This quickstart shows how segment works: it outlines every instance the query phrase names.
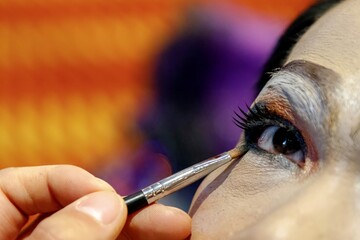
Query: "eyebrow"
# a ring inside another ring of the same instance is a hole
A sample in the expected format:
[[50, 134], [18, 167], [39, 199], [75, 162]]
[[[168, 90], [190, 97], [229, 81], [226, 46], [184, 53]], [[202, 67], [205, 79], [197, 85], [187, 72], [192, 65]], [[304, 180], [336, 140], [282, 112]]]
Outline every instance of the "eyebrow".
[[279, 70], [282, 71], [287, 71], [298, 75], [301, 77], [306, 78], [312, 80], [314, 84], [322, 85], [325, 86], [330, 84], [331, 85], [338, 83], [339, 81], [340, 76], [334, 71], [330, 69], [306, 60], [295, 60], [288, 63]]
[[[335, 105], [330, 102], [331, 100], [328, 96], [329, 92], [333, 91], [339, 81], [339, 75], [332, 70], [311, 62], [303, 60], [295, 60], [287, 64], [277, 72], [273, 74], [271, 78], [263, 90], [259, 100], [274, 106], [274, 108], [278, 108], [278, 106], [283, 106], [282, 109], [275, 109], [281, 115], [285, 115], [289, 118], [294, 115], [300, 115], [303, 120], [309, 123], [319, 130], [323, 131], [332, 124], [334, 115], [330, 114], [335, 110], [333, 109], [329, 110], [329, 106], [334, 107]], [[326, 128], [324, 123], [328, 123]]]

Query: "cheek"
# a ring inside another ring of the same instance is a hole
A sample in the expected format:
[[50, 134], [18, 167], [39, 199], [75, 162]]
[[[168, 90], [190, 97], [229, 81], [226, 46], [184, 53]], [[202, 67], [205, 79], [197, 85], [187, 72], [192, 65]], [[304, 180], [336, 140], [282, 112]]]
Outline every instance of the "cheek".
[[242, 159], [242, 160], [213, 173], [203, 181], [194, 198], [190, 212], [193, 217], [193, 224], [192, 235], [194, 239], [224, 239], [230, 237], [233, 233], [241, 230], [247, 227], [279, 205], [286, 200], [283, 196], [291, 196], [291, 192], [295, 192], [297, 188], [294, 187], [296, 180], [295, 174], [288, 169], [284, 169], [281, 165], [269, 159], [262, 159], [256, 154], [249, 152]]

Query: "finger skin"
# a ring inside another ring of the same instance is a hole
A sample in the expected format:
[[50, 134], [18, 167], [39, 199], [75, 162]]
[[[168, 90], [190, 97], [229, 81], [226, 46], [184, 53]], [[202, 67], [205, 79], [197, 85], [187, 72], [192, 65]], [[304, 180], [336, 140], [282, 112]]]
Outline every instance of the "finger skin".
[[174, 240], [179, 239], [184, 239], [190, 235], [191, 229], [191, 220], [190, 216], [181, 210], [176, 208], [166, 206], [159, 204], [153, 204], [129, 216], [123, 231], [119, 239], [124, 240], [134, 239], [139, 240], [153, 240], [166, 240], [170, 239]]
[[114, 191], [109, 185], [82, 169], [74, 166], [64, 165], [55, 165], [53, 166], [27, 167], [17, 168], [11, 168], [0, 170], [0, 204], [1, 208], [0, 215], [0, 239], [14, 239], [18, 234], [26, 222], [29, 216], [38, 213], [49, 213], [54, 212], [60, 209], [74, 201], [90, 193], [98, 191]]
[[[111, 186], [82, 169], [72, 166], [50, 166], [15, 168], [0, 170], [0, 204], [1, 208], [0, 215], [0, 239], [15, 239], [26, 222], [29, 215], [40, 214], [39, 221], [29, 227], [28, 231], [24, 230], [20, 238], [33, 239], [115, 239], [121, 230], [120, 239], [185, 239], [190, 233], [191, 219], [187, 214], [178, 209], [157, 204], [152, 205], [131, 215], [126, 223], [127, 210], [122, 198], [117, 195]], [[84, 208], [82, 204], [92, 199], [98, 199], [96, 204], [96, 209], [102, 209], [114, 213], [113, 218], [106, 217], [104, 218], [90, 209], [90, 216], [88, 207]]]
[[[25, 239], [31, 240], [44, 239], [59, 240], [84, 239], [93, 240], [100, 239], [114, 239], [118, 236], [124, 225], [126, 220], [127, 214], [126, 206], [122, 198], [113, 192], [105, 191], [95, 192], [87, 195], [53, 214], [39, 223], [36, 227]], [[102, 212], [98, 212], [100, 208]]]

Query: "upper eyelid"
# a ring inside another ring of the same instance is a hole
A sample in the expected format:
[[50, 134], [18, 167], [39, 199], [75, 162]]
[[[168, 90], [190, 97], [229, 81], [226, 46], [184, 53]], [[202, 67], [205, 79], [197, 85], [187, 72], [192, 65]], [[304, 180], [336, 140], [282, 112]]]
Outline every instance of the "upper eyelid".
[[287, 111], [291, 111], [298, 119], [307, 123], [307, 125], [322, 129], [323, 127], [324, 118], [328, 115], [327, 112], [326, 98], [323, 92], [315, 80], [310, 79], [298, 73], [292, 72], [288, 70], [281, 70], [274, 74], [258, 98], [262, 101], [271, 102], [275, 100], [285, 102], [288, 107]]

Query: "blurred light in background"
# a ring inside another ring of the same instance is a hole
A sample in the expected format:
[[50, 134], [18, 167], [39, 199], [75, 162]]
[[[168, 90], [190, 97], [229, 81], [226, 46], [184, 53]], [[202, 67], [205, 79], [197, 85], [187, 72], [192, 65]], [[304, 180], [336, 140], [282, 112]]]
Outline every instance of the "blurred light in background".
[[[253, 87], [263, 64], [278, 36], [294, 17], [313, 1], [296, 0], [292, 1], [239, 0], [205, 1], [175, 0], [129, 0], [82, 0], [68, 1], [46, 0], [0, 0], [0, 167], [21, 166], [48, 164], [74, 164], [84, 168], [112, 183], [120, 193], [125, 194], [159, 179], [186, 166], [232, 147], [236, 142], [240, 132], [231, 121], [233, 110], [251, 103], [255, 93]], [[192, 191], [177, 196], [171, 200], [186, 208]]]

